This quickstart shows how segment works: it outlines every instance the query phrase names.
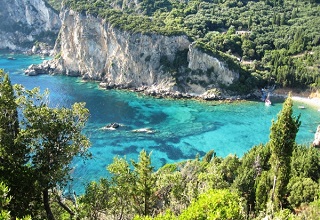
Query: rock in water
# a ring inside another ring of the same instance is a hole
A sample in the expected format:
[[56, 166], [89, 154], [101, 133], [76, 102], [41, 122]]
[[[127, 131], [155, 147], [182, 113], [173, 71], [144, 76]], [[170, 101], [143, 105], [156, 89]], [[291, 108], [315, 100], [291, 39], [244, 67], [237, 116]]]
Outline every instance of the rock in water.
[[319, 149], [320, 145], [320, 124], [317, 128], [317, 130], [315, 134], [315, 138], [313, 142], [313, 146], [316, 147], [318, 147]]

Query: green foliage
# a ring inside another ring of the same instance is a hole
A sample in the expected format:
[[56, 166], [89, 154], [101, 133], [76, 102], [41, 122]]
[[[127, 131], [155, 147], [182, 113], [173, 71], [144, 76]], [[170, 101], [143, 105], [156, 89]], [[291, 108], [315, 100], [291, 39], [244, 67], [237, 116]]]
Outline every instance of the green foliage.
[[290, 162], [292, 154], [295, 144], [295, 140], [299, 127], [301, 123], [299, 120], [300, 116], [296, 117], [292, 116], [292, 100], [290, 95], [283, 104], [283, 107], [279, 114], [276, 122], [273, 121], [271, 127], [270, 140], [268, 144], [270, 145], [271, 155], [270, 162], [271, 166], [271, 170], [273, 177], [273, 187], [271, 195], [271, 200], [274, 202], [276, 210], [277, 209], [284, 204], [285, 200], [286, 185], [288, 184], [290, 176]]
[[319, 150], [313, 147], [305, 146], [297, 146], [296, 148], [295, 146], [291, 159], [291, 175], [294, 177], [298, 177], [311, 178], [314, 182], [319, 182], [320, 176], [319, 169], [320, 171], [320, 154]]
[[49, 190], [59, 185], [64, 186], [70, 179], [70, 172], [72, 168], [69, 165], [75, 156], [81, 156], [88, 157], [87, 150], [89, 146], [89, 140], [82, 132], [89, 115], [88, 109], [84, 108], [84, 103], [75, 103], [70, 109], [66, 108], [53, 108], [49, 107], [46, 96], [40, 95], [38, 89], [27, 91], [19, 85], [16, 89], [19, 96], [17, 100], [24, 116], [21, 122], [23, 128], [19, 132], [19, 141], [30, 149], [30, 161], [28, 165], [32, 170], [34, 177], [37, 182], [37, 186], [40, 192], [42, 192], [44, 204], [48, 219], [54, 219], [53, 215], [51, 212], [49, 201]]
[[[42, 201], [49, 220], [54, 218], [50, 206], [50, 192], [57, 186], [64, 186], [70, 179], [70, 164], [75, 156], [88, 156], [87, 149], [89, 146], [89, 140], [82, 134], [82, 130], [88, 118], [88, 112], [83, 103], [77, 103], [73, 105], [71, 109], [65, 108], [53, 108], [49, 107], [46, 94], [40, 94], [39, 89], [27, 90], [20, 85], [12, 86], [7, 75], [0, 71], [0, 107], [5, 117], [0, 117], [1, 124], [0, 131], [0, 163], [1, 181], [4, 181], [10, 189], [11, 200], [9, 204], [9, 209], [13, 217], [20, 217], [30, 214], [35, 217], [40, 218], [42, 209], [41, 205]], [[17, 111], [20, 115], [22, 120], [18, 120], [18, 116]]]
[[151, 165], [151, 154], [147, 155], [147, 151], [141, 150], [138, 163], [132, 162], [134, 167], [135, 184], [133, 189], [135, 193], [134, 200], [134, 208], [138, 214], [146, 216], [152, 214], [152, 208], [155, 202], [155, 198], [154, 194], [156, 189], [154, 188], [156, 179], [153, 175], [153, 168]]
[[9, 194], [12, 199], [8, 207], [11, 212], [11, 215], [17, 217], [21, 217], [28, 214], [35, 214], [38, 205], [31, 202], [36, 201], [40, 200], [38, 192], [34, 188], [35, 186], [32, 173], [29, 167], [25, 166], [29, 158], [28, 153], [31, 151], [19, 141], [19, 132], [20, 132], [17, 108], [16, 99], [16, 95], [13, 87], [7, 74], [0, 70], [0, 110], [3, 114], [0, 114], [0, 181], [4, 181], [10, 189]]
[[182, 212], [178, 219], [245, 219], [245, 218], [242, 212], [243, 209], [240, 197], [235, 193], [228, 190], [209, 190], [207, 193], [201, 194], [197, 200], [194, 200], [188, 208]]
[[103, 214], [105, 209], [109, 207], [109, 203], [111, 199], [110, 196], [111, 196], [110, 189], [110, 184], [108, 180], [103, 178], [101, 178], [98, 183], [96, 182], [92, 182], [87, 185], [85, 191], [85, 195], [81, 196], [79, 202], [83, 204], [84, 212], [89, 214], [88, 218], [91, 219], [97, 219]]
[[136, 216], [135, 215], [134, 220], [174, 220], [178, 218], [174, 215], [174, 213], [169, 210], [166, 210], [165, 213], [160, 214], [154, 217], [148, 216]]
[[207, 163], [210, 163], [211, 159], [216, 156], [216, 154], [214, 150], [210, 150], [210, 151], [206, 153], [207, 154], [203, 157], [203, 161]]
[[[11, 198], [9, 195], [9, 191], [10, 191], [8, 187], [2, 182], [0, 182], [0, 219], [3, 220], [8, 220], [12, 219], [10, 213], [10, 212], [8, 209], [11, 199]], [[31, 217], [29, 216], [25, 216], [27, 217], [20, 218], [16, 218], [16, 220], [31, 220]]]
[[0, 182], [0, 218], [4, 220], [9, 220], [10, 218], [10, 213], [11, 212], [7, 211], [7, 207], [5, 207], [9, 205], [11, 199], [8, 195], [9, 190], [7, 186], [2, 182]]
[[255, 182], [256, 183], [255, 190], [256, 188], [255, 195], [255, 202], [256, 200], [255, 209], [257, 211], [261, 211], [265, 210], [266, 206], [270, 196], [269, 194], [271, 189], [272, 184], [271, 183], [269, 174], [267, 171], [263, 171], [260, 176], [259, 175]]
[[109, 213], [117, 218], [121, 218], [123, 216], [127, 216], [133, 214], [132, 199], [133, 189], [133, 185], [135, 180], [134, 176], [131, 171], [129, 163], [123, 158], [115, 157], [112, 164], [110, 164], [107, 168], [111, 175], [110, 188], [110, 198], [109, 202], [111, 207]]
[[288, 200], [293, 207], [297, 207], [303, 203], [308, 203], [312, 202], [316, 198], [320, 191], [319, 185], [311, 179], [309, 178], [298, 177], [295, 177], [291, 178], [288, 184], [287, 189], [290, 195], [289, 194]]
[[[255, 208], [257, 195], [255, 194], [263, 193], [264, 188], [266, 179], [265, 180], [266, 174], [263, 174], [270, 169], [269, 160], [271, 154], [269, 146], [258, 145], [260, 146], [255, 146], [248, 152], [244, 154], [240, 161], [241, 163], [237, 170], [237, 175], [232, 185], [233, 188], [237, 189], [246, 200], [247, 206], [252, 208], [253, 211]], [[265, 199], [261, 198], [262, 199], [258, 204], [258, 210]]]
[[87, 156], [86, 151], [89, 146], [89, 141], [81, 131], [84, 127], [89, 115], [88, 109], [84, 107], [85, 103], [75, 103], [70, 109], [66, 108], [50, 108], [47, 102], [47, 97], [40, 95], [37, 89], [26, 91], [22, 88], [17, 88], [19, 96], [18, 102], [23, 110], [24, 117], [22, 123], [24, 128], [20, 130], [19, 140], [31, 150], [31, 158], [30, 167], [38, 173], [38, 180], [41, 187], [47, 188], [55, 187], [57, 183], [65, 183], [68, 179], [71, 168], [67, 166], [76, 155], [80, 155]]
[[59, 11], [61, 7], [61, 5], [63, 1], [64, 0], [45, 0], [47, 3], [57, 11]]

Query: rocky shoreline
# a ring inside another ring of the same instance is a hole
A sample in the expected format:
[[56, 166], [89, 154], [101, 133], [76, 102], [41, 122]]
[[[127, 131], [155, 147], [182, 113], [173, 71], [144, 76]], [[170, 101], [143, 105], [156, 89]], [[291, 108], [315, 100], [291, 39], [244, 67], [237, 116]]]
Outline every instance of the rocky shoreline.
[[[261, 90], [256, 90], [249, 94], [243, 95], [231, 95], [226, 91], [216, 88], [211, 89], [201, 94], [189, 93], [185, 93], [178, 91], [171, 91], [158, 85], [146, 86], [134, 87], [129, 84], [116, 84], [109, 82], [98, 81], [100, 88], [108, 90], [113, 89], [126, 90], [139, 93], [157, 98], [189, 99], [194, 99], [208, 101], [228, 101], [251, 100], [260, 100], [262, 96]], [[314, 96], [311, 92], [307, 91], [294, 90], [290, 89], [275, 89], [271, 94], [271, 99], [284, 99], [288, 96], [289, 92], [291, 92], [293, 100], [305, 103], [316, 107], [320, 109], [320, 97], [312, 97]], [[61, 74], [57, 69], [58, 64], [59, 60], [54, 59], [52, 60], [46, 60], [40, 64], [37, 65], [35, 64], [30, 65], [26, 71], [25, 69], [25, 74], [30, 76], [34, 76], [42, 74], [50, 74], [52, 75]], [[82, 76], [82, 80], [89, 81], [92, 80], [86, 77], [86, 76]], [[77, 77], [81, 77], [80, 75]]]
[[[209, 101], [234, 101], [239, 100], [260, 99], [261, 95], [259, 91], [256, 91], [250, 94], [242, 95], [230, 95], [227, 91], [217, 88], [213, 88], [205, 92], [200, 94], [194, 93], [184, 93], [176, 90], [172, 91], [167, 88], [160, 85], [156, 85], [135, 87], [129, 84], [116, 84], [112, 82], [107, 82], [98, 80], [100, 88], [110, 90], [108, 89], [113, 89], [126, 90], [139, 93], [157, 98], [162, 98], [185, 99], [193, 99]], [[34, 76], [42, 74], [52, 74], [50, 75], [62, 74], [57, 68], [60, 62], [57, 58], [52, 60], [46, 60], [40, 64], [32, 64], [25, 70], [25, 74], [29, 76]], [[83, 75], [82, 78], [83, 80], [88, 81], [93, 80]], [[82, 77], [79, 75], [73, 75], [65, 74], [71, 76], [75, 76]]]
[[[230, 95], [226, 95], [226, 91], [222, 93], [219, 89], [212, 89], [202, 94], [194, 94], [184, 93], [177, 91], [170, 91], [167, 89], [162, 89], [156, 85], [150, 86], [152, 87], [144, 86], [138, 87], [136, 88], [129, 85], [118, 85], [110, 83], [99, 81], [99, 87], [106, 90], [115, 89], [126, 90], [157, 98], [187, 99], [192, 99], [204, 101], [218, 101], [229, 102], [245, 100], [258, 100], [262, 97], [261, 91], [257, 90], [250, 94], [244, 95], [236, 95], [232, 96]], [[302, 95], [296, 91], [287, 90], [279, 89], [281, 90], [276, 90], [272, 93], [271, 98], [284, 99], [288, 96], [289, 92], [291, 92], [293, 100], [317, 107], [320, 112], [320, 97], [312, 97], [311, 92], [307, 93], [304, 91]], [[27, 70], [25, 70], [25, 74], [31, 76], [35, 76], [41, 74], [60, 74], [56, 68], [58, 60], [47, 60], [42, 63], [38, 65], [32, 64], [34, 65], [29, 66]], [[320, 124], [317, 129], [313, 143], [314, 147], [320, 148]], [[83, 76], [82, 79], [85, 80], [91, 80]]]
[[[99, 87], [103, 89], [113, 89], [126, 90], [139, 93], [157, 98], [187, 99], [195, 99], [209, 101], [233, 101], [240, 100], [257, 99], [262, 98], [258, 96], [259, 91], [254, 93], [245, 95], [230, 95], [225, 91], [218, 89], [211, 89], [201, 94], [189, 93], [185, 93], [178, 91], [171, 91], [167, 89], [157, 85], [147, 86], [133, 87], [129, 84], [120, 84], [118, 85], [113, 83], [103, 82], [99, 81]], [[25, 71], [25, 74], [29, 76], [34, 76], [42, 74], [50, 74], [54, 75], [59, 73], [56, 68], [58, 64], [58, 60], [47, 60], [42, 63], [37, 65], [35, 64], [30, 65]], [[84, 76], [81, 78], [84, 80], [91, 80]]]

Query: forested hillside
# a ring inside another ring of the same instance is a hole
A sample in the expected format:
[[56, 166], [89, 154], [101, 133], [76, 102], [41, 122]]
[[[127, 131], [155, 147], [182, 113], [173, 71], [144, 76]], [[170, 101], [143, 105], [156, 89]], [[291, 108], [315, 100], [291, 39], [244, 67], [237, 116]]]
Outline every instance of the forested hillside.
[[233, 59], [244, 70], [251, 73], [253, 77], [245, 77], [241, 83], [255, 85], [261, 87], [272, 84], [286, 87], [317, 88], [320, 84], [319, 70], [320, 62], [320, 7], [319, 2], [314, 0], [306, 1], [294, 1], [272, 0], [258, 1], [236, 0], [209, 0], [205, 1], [195, 0], [186, 1], [170, 0], [117, 1], [103, 0], [66, 0], [65, 4], [75, 10], [85, 13], [89, 13], [104, 18], [115, 26], [132, 32], [157, 33], [168, 35], [185, 34], [198, 43], [202, 48], [215, 54], [225, 60]]

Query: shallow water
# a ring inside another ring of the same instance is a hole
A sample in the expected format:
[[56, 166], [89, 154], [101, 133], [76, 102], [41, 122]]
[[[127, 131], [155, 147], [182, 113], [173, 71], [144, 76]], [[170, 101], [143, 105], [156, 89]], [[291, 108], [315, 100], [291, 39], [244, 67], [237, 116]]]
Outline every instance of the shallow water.
[[[77, 193], [82, 193], [84, 185], [88, 182], [108, 175], [105, 167], [112, 162], [114, 156], [118, 155], [137, 160], [139, 152], [144, 149], [152, 153], [152, 163], [154, 167], [158, 168], [165, 164], [192, 158], [198, 154], [202, 156], [208, 151], [212, 149], [220, 156], [224, 157], [230, 154], [235, 154], [240, 157], [253, 146], [268, 141], [271, 122], [282, 108], [282, 103], [279, 102], [267, 107], [261, 102], [250, 101], [229, 103], [209, 102], [202, 102], [190, 100], [179, 100], [157, 99], [130, 92], [110, 90], [102, 90], [98, 88], [98, 84], [93, 82], [84, 82], [77, 78], [62, 76], [41, 75], [33, 77], [23, 75], [23, 69], [33, 63], [38, 63], [43, 61], [37, 56], [14, 55], [17, 60], [7, 60], [8, 54], [0, 54], [0, 68], [4, 68], [10, 75], [12, 82], [22, 84], [29, 89], [37, 86], [43, 90], [47, 88], [50, 90], [50, 105], [55, 106], [70, 106], [75, 102], [86, 102], [86, 106], [90, 111], [91, 115], [85, 130], [92, 143], [91, 151], [93, 155], [93, 159], [84, 162], [76, 158], [73, 164], [74, 168], [72, 175], [74, 179], [73, 186]], [[307, 109], [298, 109], [299, 103], [294, 102], [294, 115], [301, 114], [302, 123], [297, 136], [297, 142], [301, 144], [310, 144], [314, 137], [315, 130], [320, 121], [319, 113], [316, 108], [303, 104]], [[100, 129], [106, 125], [115, 122], [124, 125], [115, 131]], [[151, 128], [156, 133], [135, 133], [131, 130], [143, 128]]]

